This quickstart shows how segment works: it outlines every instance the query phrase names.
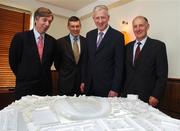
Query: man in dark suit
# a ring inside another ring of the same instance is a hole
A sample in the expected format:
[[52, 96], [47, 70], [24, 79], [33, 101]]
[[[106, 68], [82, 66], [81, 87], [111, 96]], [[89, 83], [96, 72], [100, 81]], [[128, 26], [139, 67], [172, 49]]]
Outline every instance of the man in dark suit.
[[84, 37], [80, 35], [81, 23], [79, 18], [75, 16], [73, 16], [68, 19], [68, 24], [67, 26], [70, 32], [68, 35], [57, 40], [57, 52], [55, 57], [55, 61], [54, 63], [57, 70], [59, 74], [58, 89], [59, 87], [59, 95], [63, 95], [72, 96], [76, 94], [77, 96], [80, 95], [80, 89], [81, 75], [82, 57], [84, 53], [85, 43], [85, 39]]
[[108, 23], [109, 19], [108, 8], [104, 5], [99, 5], [94, 8], [93, 13], [93, 20], [97, 27], [98, 28], [87, 33], [86, 37], [87, 39], [87, 43], [84, 61], [84, 68], [82, 83], [80, 89], [81, 87], [81, 92], [85, 92], [87, 95], [91, 95], [105, 97], [114, 97], [118, 96], [118, 94], [123, 86], [122, 84], [123, 80], [123, 75], [124, 53], [124, 38], [123, 34], [109, 26]]
[[51, 23], [53, 20], [53, 16], [52, 12], [48, 9], [43, 7], [40, 7], [35, 11], [34, 16], [34, 21], [35, 25], [34, 29], [29, 31], [18, 33], [13, 37], [10, 47], [9, 52], [9, 63], [12, 70], [16, 77], [16, 84], [15, 91], [16, 99], [20, 99], [22, 96], [31, 95], [38, 95], [42, 96], [47, 95], [51, 95], [52, 91], [52, 89], [51, 70], [50, 70], [54, 57], [55, 48], [56, 40], [52, 37], [49, 35], [45, 33], [48, 29], [50, 27]]
[[168, 73], [168, 64], [167, 59], [166, 48], [164, 43], [158, 40], [152, 39], [146, 35], [149, 28], [149, 24], [147, 18], [146, 18], [142, 16], [138, 16], [136, 17], [135, 17], [132, 23], [133, 27], [133, 31], [135, 35], [136, 39], [136, 40], [129, 43], [126, 47], [126, 57], [125, 61], [126, 67], [125, 65], [126, 76], [124, 93], [125, 95], [130, 94], [137, 94], [141, 100], [142, 100], [148, 103], [153, 106], [157, 106], [158, 103], [163, 93], [166, 86], [166, 82]]

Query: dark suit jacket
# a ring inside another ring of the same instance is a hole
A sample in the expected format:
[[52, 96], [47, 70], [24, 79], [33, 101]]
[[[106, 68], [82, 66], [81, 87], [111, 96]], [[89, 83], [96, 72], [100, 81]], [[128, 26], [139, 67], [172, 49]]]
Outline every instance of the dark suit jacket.
[[54, 57], [55, 48], [56, 44], [56, 40], [54, 38], [47, 34], [45, 34], [44, 47], [43, 51], [42, 64], [40, 61], [37, 46], [34, 35], [33, 30], [29, 31], [20, 33], [17, 33], [12, 40], [9, 51], [9, 62], [10, 66], [16, 77], [16, 86], [15, 90], [16, 94], [16, 99], [20, 99], [21, 97], [22, 96], [35, 94], [33, 95], [50, 95], [52, 91], [52, 89], [51, 70], [50, 70]]
[[107, 97], [110, 90], [114, 91], [119, 92], [123, 85], [122, 86], [123, 78], [123, 74], [124, 54], [124, 38], [123, 34], [116, 30], [110, 27], [109, 27], [98, 48], [96, 47], [96, 43], [98, 32], [98, 30], [96, 29], [89, 32], [88, 32], [86, 37], [87, 39], [87, 43], [85, 57], [85, 65], [84, 63], [85, 71], [82, 81], [86, 82], [85, 83], [85, 91], [87, 95], [93, 95], [98, 96]]
[[80, 48], [81, 46], [80, 56], [78, 64], [76, 64], [75, 59], [73, 53], [70, 37], [69, 35], [66, 36], [57, 40], [57, 52], [55, 57], [55, 61], [54, 63], [56, 68], [59, 73], [59, 95], [72, 95], [76, 94], [79, 95], [80, 93], [81, 72], [82, 61], [82, 57], [84, 53], [85, 43], [85, 38], [81, 36], [80, 37]]
[[136, 61], [135, 65], [133, 65], [133, 48], [135, 41], [130, 42], [126, 47], [126, 64], [125, 68], [126, 74], [125, 89], [124, 91], [125, 95], [128, 94], [138, 94], [140, 99], [146, 102], [148, 102], [150, 96], [154, 96], [158, 99], [160, 98], [163, 92], [166, 85], [167, 76], [168, 72], [168, 67], [166, 49], [165, 44], [162, 42], [148, 37], [141, 51], [137, 60]]

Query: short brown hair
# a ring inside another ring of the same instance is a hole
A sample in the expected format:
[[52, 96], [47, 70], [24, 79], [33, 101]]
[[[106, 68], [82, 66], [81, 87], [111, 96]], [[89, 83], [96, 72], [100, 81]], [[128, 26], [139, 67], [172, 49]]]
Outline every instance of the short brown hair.
[[47, 17], [52, 16], [53, 19], [53, 14], [50, 9], [43, 7], [41, 7], [37, 9], [34, 14], [34, 19], [36, 19], [38, 17]]
[[68, 20], [68, 26], [69, 24], [69, 23], [73, 21], [74, 22], [79, 21], [80, 23], [81, 25], [81, 23], [80, 19], [76, 16], [71, 16]]

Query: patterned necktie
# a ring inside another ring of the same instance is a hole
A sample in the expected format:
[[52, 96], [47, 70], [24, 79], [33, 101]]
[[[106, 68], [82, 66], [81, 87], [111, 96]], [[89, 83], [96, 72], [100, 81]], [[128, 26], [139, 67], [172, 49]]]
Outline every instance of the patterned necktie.
[[97, 48], [98, 48], [103, 38], [104, 33], [103, 32], [99, 32], [98, 36], [99, 34], [99, 37], [97, 43]]
[[38, 43], [37, 44], [39, 56], [41, 61], [42, 61], [43, 49], [44, 46], [43, 41], [43, 36], [41, 34], [38, 38]]
[[79, 49], [77, 41], [78, 40], [77, 37], [74, 37], [73, 48], [74, 57], [77, 65], [78, 62], [79, 60]]
[[136, 60], [137, 60], [140, 53], [140, 47], [141, 43], [139, 42], [137, 43], [138, 45], [135, 52], [134, 62], [134, 64]]

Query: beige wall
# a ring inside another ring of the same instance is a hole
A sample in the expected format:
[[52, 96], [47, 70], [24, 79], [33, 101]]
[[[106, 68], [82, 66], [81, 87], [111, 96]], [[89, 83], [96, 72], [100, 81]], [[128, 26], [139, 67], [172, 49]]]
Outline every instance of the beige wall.
[[68, 34], [69, 32], [67, 28], [67, 18], [55, 15], [55, 16], [50, 28], [49, 29], [47, 33], [48, 33], [53, 36], [53, 37], [57, 39], [64, 36]]
[[[63, 37], [69, 33], [68, 29], [67, 28], [67, 18], [55, 15], [54, 18], [54, 19], [47, 33], [48, 33], [54, 37], [54, 38], [58, 39], [62, 37]], [[51, 68], [53, 70], [55, 70], [54, 64]]]

